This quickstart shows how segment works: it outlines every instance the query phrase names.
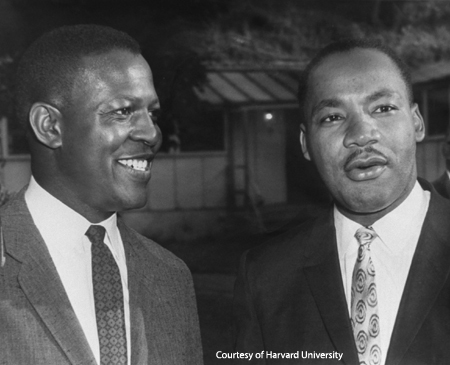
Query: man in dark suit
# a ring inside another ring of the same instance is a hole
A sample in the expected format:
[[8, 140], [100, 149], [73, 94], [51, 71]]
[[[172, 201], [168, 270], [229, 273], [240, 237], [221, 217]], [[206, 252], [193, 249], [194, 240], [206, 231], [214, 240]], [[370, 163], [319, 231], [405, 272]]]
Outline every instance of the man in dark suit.
[[265, 364], [420, 364], [445, 364], [450, 362], [450, 207], [447, 201], [439, 196], [427, 182], [417, 182], [415, 158], [416, 143], [424, 138], [424, 123], [417, 106], [412, 99], [411, 82], [406, 68], [392, 51], [373, 41], [346, 41], [331, 45], [320, 52], [307, 67], [299, 91], [299, 98], [303, 111], [300, 140], [305, 157], [315, 164], [335, 202], [327, 213], [304, 223], [250, 251], [243, 256], [235, 289], [234, 311], [236, 328], [236, 352], [253, 354], [254, 361]]
[[447, 199], [450, 199], [450, 177], [449, 173], [450, 169], [450, 133], [447, 133], [445, 142], [442, 149], [443, 155], [446, 161], [446, 171], [437, 179], [432, 183], [437, 192]]
[[79, 25], [56, 29], [39, 38], [25, 53], [19, 65], [17, 79], [16, 102], [18, 118], [26, 124], [31, 154], [32, 177], [30, 183], [1, 210], [0, 253], [0, 363], [9, 365], [166, 364], [202, 364], [202, 355], [195, 299], [190, 272], [182, 261], [166, 250], [126, 226], [115, 212], [145, 206], [152, 162], [161, 144], [161, 132], [155, 121], [160, 104], [153, 85], [151, 70], [140, 53], [139, 45], [128, 35], [108, 27], [89, 25]]

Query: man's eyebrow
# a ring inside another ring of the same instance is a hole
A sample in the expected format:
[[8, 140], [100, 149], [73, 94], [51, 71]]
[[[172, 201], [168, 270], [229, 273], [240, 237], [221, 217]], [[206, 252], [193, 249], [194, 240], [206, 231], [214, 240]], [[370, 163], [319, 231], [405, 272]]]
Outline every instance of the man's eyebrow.
[[[95, 110], [103, 106], [111, 105], [116, 102], [120, 100], [125, 100], [131, 104], [133, 105], [142, 103], [144, 99], [140, 97], [136, 97], [127, 95], [118, 95], [113, 98], [105, 101], [101, 101], [95, 106]], [[147, 107], [156, 109], [160, 108], [160, 102], [158, 97], [155, 97], [150, 99], [148, 104]]]
[[384, 97], [389, 97], [400, 96], [398, 93], [390, 89], [386, 88], [379, 90], [367, 96], [365, 99], [366, 102], [372, 102]]
[[[342, 102], [338, 99], [332, 98], [330, 99], [323, 99], [313, 107], [311, 113], [311, 117], [312, 117], [324, 108], [337, 108], [342, 106]], [[400, 94], [391, 89], [387, 88], [382, 89], [377, 91], [369, 95], [365, 98], [365, 102], [372, 102], [384, 97], [389, 97], [400, 96]]]
[[[131, 103], [142, 103], [145, 99], [147, 102], [146, 98], [138, 97], [140, 96], [134, 96], [125, 94], [123, 95], [119, 95], [113, 98], [115, 99], [112, 100], [125, 100]], [[147, 105], [152, 106], [158, 106], [159, 104], [159, 98], [155, 96], [148, 100], [149, 104]]]
[[328, 107], [331, 108], [335, 107], [336, 108], [342, 105], [342, 103], [340, 100], [336, 99], [323, 99], [313, 107], [311, 113], [311, 117], [315, 117], [313, 116], [318, 113], [321, 110]]
[[[119, 95], [114, 98], [115, 99], [123, 99], [132, 102], [141, 102], [146, 99], [139, 96], [135, 96], [126, 94], [122, 95]], [[154, 104], [159, 102], [157, 101], [160, 100], [156, 97], [154, 97], [150, 99], [150, 104]]]

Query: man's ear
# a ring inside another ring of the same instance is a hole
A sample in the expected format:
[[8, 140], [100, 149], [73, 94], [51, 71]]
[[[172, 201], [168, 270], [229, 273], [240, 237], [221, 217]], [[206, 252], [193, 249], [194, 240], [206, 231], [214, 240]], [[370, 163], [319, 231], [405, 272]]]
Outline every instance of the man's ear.
[[422, 116], [418, 106], [415, 102], [411, 110], [414, 124], [416, 140], [416, 142], [420, 142], [424, 139], [425, 135], [425, 124]]
[[31, 127], [37, 139], [43, 144], [52, 149], [60, 147], [62, 143], [61, 138], [61, 124], [62, 116], [60, 111], [56, 108], [48, 104], [41, 102], [37, 102], [32, 105], [29, 116]]
[[311, 161], [311, 158], [309, 154], [308, 149], [306, 138], [306, 128], [304, 124], [302, 124], [304, 123], [300, 124], [300, 142], [302, 150], [302, 152], [305, 158], [306, 159], [310, 161]]

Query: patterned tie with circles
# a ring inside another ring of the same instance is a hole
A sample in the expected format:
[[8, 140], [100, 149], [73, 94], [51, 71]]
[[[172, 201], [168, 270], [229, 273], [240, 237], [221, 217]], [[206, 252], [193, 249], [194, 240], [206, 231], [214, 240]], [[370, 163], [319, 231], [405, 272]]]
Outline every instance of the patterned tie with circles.
[[378, 236], [371, 227], [362, 227], [356, 231], [355, 236], [359, 244], [358, 255], [353, 272], [351, 294], [351, 321], [354, 335], [357, 347], [360, 365], [379, 365], [381, 362], [380, 333], [375, 276], [375, 269], [371, 258], [370, 249], [370, 243]]
[[86, 233], [86, 235], [91, 242], [93, 286], [94, 290], [95, 307], [100, 350], [100, 365], [123, 365], [127, 364], [127, 351], [124, 312], [123, 293], [121, 278], [119, 268], [110, 250], [104, 242], [105, 232], [105, 227], [98, 225], [91, 225]]

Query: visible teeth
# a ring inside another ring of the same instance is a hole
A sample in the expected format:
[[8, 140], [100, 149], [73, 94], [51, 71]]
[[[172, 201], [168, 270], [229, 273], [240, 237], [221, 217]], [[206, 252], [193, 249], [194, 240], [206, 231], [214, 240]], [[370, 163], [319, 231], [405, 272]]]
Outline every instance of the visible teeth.
[[149, 164], [147, 160], [137, 159], [121, 159], [123, 160], [119, 160], [118, 162], [124, 165], [140, 171], [145, 171], [147, 168]]

